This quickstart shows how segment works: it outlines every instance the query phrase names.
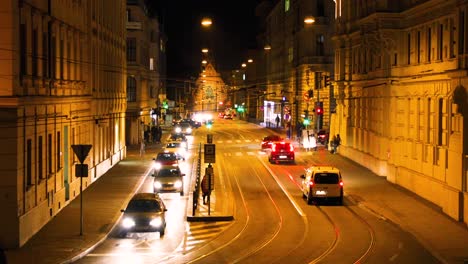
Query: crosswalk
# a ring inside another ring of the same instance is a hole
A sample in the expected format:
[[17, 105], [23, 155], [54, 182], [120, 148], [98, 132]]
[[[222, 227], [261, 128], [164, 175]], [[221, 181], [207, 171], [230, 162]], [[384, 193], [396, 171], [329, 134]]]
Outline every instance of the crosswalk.
[[232, 224], [232, 222], [186, 222], [186, 235], [184, 241], [179, 246], [176, 251], [177, 253], [185, 254], [198, 247], [205, 244], [209, 241], [213, 239]]

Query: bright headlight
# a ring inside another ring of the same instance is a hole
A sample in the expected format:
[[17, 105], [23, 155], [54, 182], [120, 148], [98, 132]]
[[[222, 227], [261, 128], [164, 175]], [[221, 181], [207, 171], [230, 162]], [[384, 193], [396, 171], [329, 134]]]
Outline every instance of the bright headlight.
[[175, 130], [176, 133], [180, 133], [181, 132], [181, 128], [180, 127], [176, 127]]
[[175, 182], [174, 185], [175, 188], [179, 188], [182, 187], [182, 181], [179, 180]]
[[192, 131], [192, 129], [190, 128], [188, 128], [186, 129], [187, 133], [191, 133]]
[[153, 164], [153, 168], [157, 170], [159, 170], [161, 167], [162, 166], [161, 163], [157, 162]]
[[122, 223], [122, 226], [125, 228], [131, 228], [131, 227], [135, 226], [135, 221], [133, 219], [129, 218], [125, 218]]
[[158, 189], [162, 188], [162, 186], [161, 182], [157, 181], [155, 181], [154, 184], [154, 188]]
[[162, 225], [162, 219], [159, 217], [156, 218], [152, 220], [151, 219], [150, 225], [156, 227], [158, 227]]

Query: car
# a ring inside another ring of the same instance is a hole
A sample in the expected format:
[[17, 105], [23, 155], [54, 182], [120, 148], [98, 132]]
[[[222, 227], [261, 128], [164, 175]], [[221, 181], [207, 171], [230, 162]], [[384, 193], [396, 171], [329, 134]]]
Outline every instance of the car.
[[230, 114], [226, 114], [222, 117], [225, 119], [233, 119], [233, 116]]
[[163, 201], [158, 194], [152, 193], [136, 193], [131, 199], [125, 209], [122, 209], [123, 215], [120, 224], [120, 236], [125, 237], [128, 232], [159, 232], [160, 237], [164, 236], [166, 225], [165, 213], [167, 209]]
[[189, 123], [192, 127], [193, 128], [197, 128], [201, 127], [201, 122], [191, 119], [187, 118], [183, 119], [179, 122], [185, 122]]
[[324, 130], [319, 130], [319, 132], [317, 134], [317, 142], [323, 145], [326, 145], [327, 144], [329, 139], [329, 135], [328, 131]]
[[185, 160], [188, 147], [187, 146], [187, 142], [181, 141], [170, 141], [168, 142], [167, 142], [165, 148], [164, 146], [164, 151], [170, 151], [175, 152], [179, 159]]
[[286, 162], [293, 163], [295, 162], [295, 156], [294, 147], [292, 143], [290, 142], [286, 142], [282, 141], [280, 142], [273, 142], [272, 145], [271, 150], [269, 153], [269, 162], [272, 163]]
[[179, 122], [179, 123], [175, 125], [174, 132], [177, 133], [181, 133], [185, 135], [191, 135], [193, 130], [191, 124], [188, 122]]
[[155, 158], [153, 158], [154, 161], [153, 168], [158, 169], [159, 169], [164, 165], [178, 165], [179, 156], [174, 152], [165, 150], [167, 151], [159, 152]]
[[154, 179], [153, 181], [154, 193], [172, 192], [176, 192], [180, 193], [180, 197], [184, 195], [184, 184], [183, 177], [185, 174], [181, 172], [179, 166], [164, 165], [158, 170], [154, 170], [152, 175]]
[[285, 140], [283, 138], [277, 135], [271, 135], [264, 137], [261, 144], [261, 149], [264, 150], [270, 150], [273, 143], [274, 142], [281, 141]]
[[187, 141], [187, 137], [182, 133], [172, 133], [168, 136], [167, 141], [181, 141], [185, 142]]
[[343, 203], [343, 182], [340, 170], [338, 168], [331, 166], [313, 166], [308, 168], [307, 167], [305, 174], [301, 175], [302, 181], [301, 186], [303, 197], [307, 199], [307, 203], [310, 204], [318, 200], [330, 200], [335, 199], [341, 206]]

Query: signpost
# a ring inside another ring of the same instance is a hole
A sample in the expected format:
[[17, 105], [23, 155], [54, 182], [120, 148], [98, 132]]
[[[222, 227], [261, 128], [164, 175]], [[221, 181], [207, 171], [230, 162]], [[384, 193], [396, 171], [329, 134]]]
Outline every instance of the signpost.
[[80, 236], [84, 235], [83, 234], [83, 191], [82, 193], [83, 180], [82, 182], [83, 177], [88, 177], [88, 165], [83, 163], [88, 155], [89, 152], [92, 147], [92, 145], [73, 145], [71, 146], [75, 154], [80, 162], [80, 164], [77, 164], [75, 168], [75, 173], [76, 177], [80, 177]]
[[211, 134], [207, 134], [207, 144], [204, 144], [204, 161], [205, 163], [209, 163], [208, 167], [205, 170], [205, 177], [207, 177], [208, 183], [209, 192], [208, 195], [208, 215], [210, 215], [210, 195], [212, 190], [214, 190], [214, 172], [213, 167], [210, 163], [215, 163], [215, 155], [216, 153], [215, 148], [215, 144], [212, 144], [213, 140], [213, 135]]

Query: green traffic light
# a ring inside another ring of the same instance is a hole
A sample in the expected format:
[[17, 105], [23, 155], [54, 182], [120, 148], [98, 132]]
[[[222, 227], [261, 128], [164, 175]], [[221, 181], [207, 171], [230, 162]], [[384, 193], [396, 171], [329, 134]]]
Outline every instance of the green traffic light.
[[304, 119], [303, 124], [305, 125], [309, 125], [310, 123], [309, 119]]

